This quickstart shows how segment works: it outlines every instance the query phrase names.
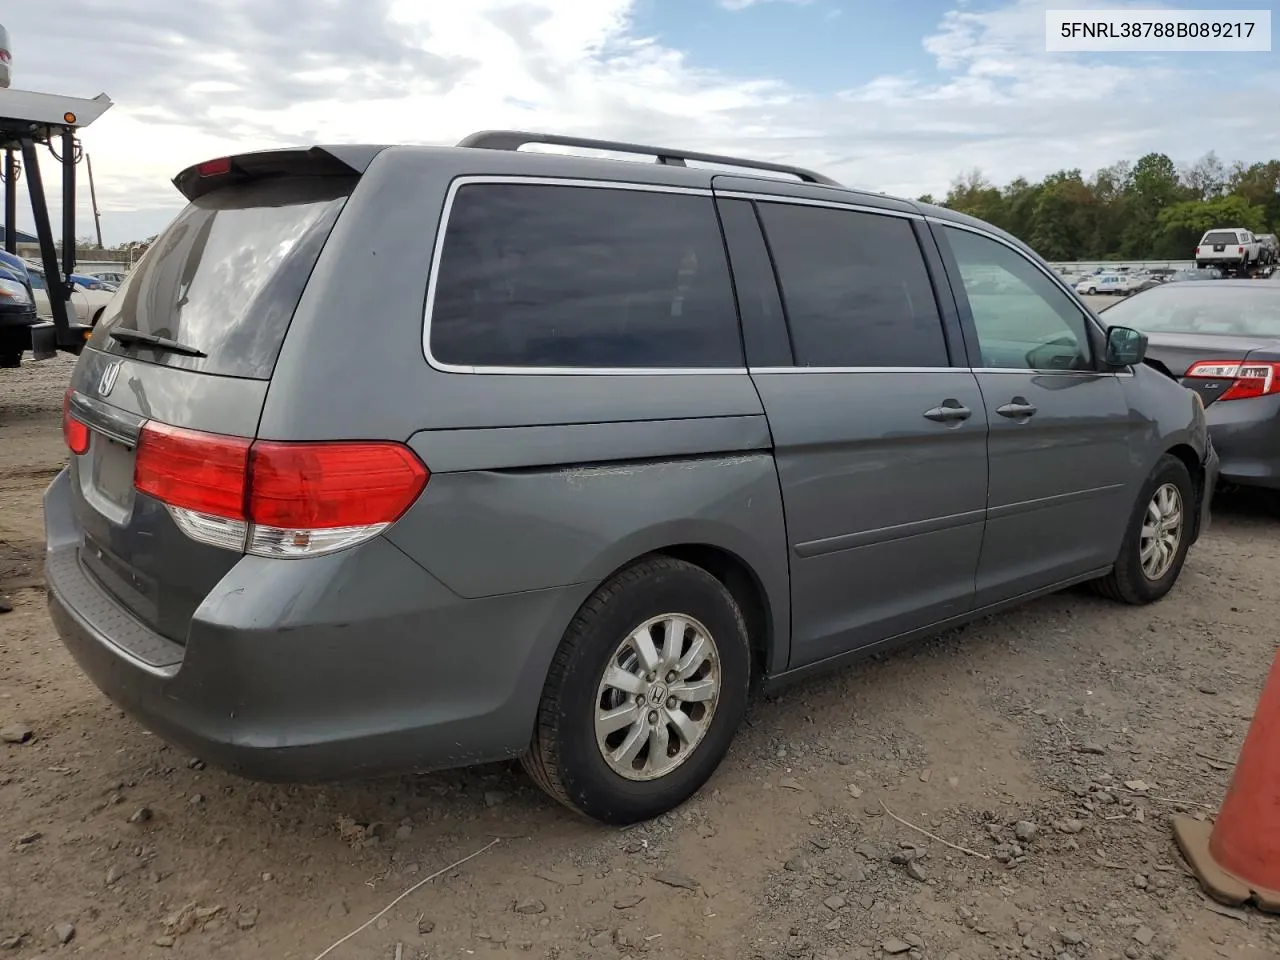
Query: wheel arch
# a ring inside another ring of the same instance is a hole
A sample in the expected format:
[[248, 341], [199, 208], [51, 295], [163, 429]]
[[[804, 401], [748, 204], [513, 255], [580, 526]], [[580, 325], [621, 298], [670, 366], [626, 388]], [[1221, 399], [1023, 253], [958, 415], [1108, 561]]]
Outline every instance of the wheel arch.
[[[747, 626], [752, 655], [753, 673], [759, 678], [785, 670], [789, 657], [789, 594], [780, 595], [766, 585], [766, 577], [738, 552], [721, 544], [704, 540], [694, 541], [675, 541], [655, 546], [637, 553], [615, 567], [599, 580], [600, 585], [607, 582], [622, 571], [653, 556], [664, 556], [689, 563], [706, 571], [718, 580], [732, 596], [742, 612]], [[789, 583], [784, 581], [783, 588], [789, 591]]]

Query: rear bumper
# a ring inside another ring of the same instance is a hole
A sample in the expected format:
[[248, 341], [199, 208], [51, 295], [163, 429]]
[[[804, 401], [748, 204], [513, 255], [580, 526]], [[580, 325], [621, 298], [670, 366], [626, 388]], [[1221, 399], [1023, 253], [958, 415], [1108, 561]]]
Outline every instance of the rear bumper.
[[161, 737], [212, 764], [256, 780], [312, 782], [423, 771], [510, 758], [523, 752], [529, 741], [547, 669], [564, 627], [591, 588], [585, 586], [474, 600], [459, 599], [387, 541], [376, 540], [350, 551], [305, 561], [243, 558], [196, 611], [185, 646], [173, 643], [136, 620], [87, 573], [78, 558], [79, 536], [72, 519], [68, 473], [62, 472], [45, 493], [48, 601], [55, 627], [79, 666], [108, 697]]
[[1226, 482], [1243, 485], [1273, 488], [1280, 488], [1280, 395], [1213, 403], [1205, 411], [1212, 443], [1220, 459], [1221, 479]]

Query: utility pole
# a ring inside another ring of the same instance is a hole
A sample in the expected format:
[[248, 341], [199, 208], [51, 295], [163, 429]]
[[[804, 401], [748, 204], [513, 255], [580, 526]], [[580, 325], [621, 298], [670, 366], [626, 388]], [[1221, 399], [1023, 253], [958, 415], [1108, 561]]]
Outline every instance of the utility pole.
[[103, 243], [101, 230], [100, 215], [96, 199], [96, 193], [90, 157], [86, 150], [84, 155], [87, 169], [91, 198], [91, 205], [95, 224], [97, 243], [99, 249], [103, 249]]

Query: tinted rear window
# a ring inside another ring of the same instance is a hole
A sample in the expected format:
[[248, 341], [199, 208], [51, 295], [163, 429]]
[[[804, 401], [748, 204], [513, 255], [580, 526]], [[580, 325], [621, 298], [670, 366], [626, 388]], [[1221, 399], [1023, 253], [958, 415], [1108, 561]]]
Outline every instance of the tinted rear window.
[[467, 184], [456, 193], [447, 224], [431, 309], [429, 343], [432, 357], [441, 363], [469, 367], [672, 368], [714, 368], [742, 366], [743, 356], [735, 303], [722, 240], [711, 197], [625, 189], [534, 184]]
[[902, 218], [837, 209], [764, 202], [759, 208], [778, 274], [798, 366], [839, 367], [946, 367], [949, 359], [939, 312], [922, 254], [910, 223]]
[[[294, 311], [317, 258], [356, 179], [328, 177], [266, 181], [217, 189], [189, 204], [151, 246], [111, 300], [90, 342], [93, 346], [112, 353], [137, 355], [141, 359], [206, 373], [258, 379], [269, 379]], [[116, 342], [107, 335], [115, 329], [133, 329], [179, 341], [208, 354], [199, 358]]]
[[1238, 244], [1240, 241], [1235, 232], [1219, 231], [1206, 234], [1201, 245], [1212, 244]]

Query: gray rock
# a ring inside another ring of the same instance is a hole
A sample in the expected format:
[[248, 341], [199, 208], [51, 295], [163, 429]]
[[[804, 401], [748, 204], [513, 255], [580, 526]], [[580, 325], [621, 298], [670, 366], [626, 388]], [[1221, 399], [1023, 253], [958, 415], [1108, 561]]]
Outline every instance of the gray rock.
[[615, 901], [613, 905], [616, 910], [626, 910], [634, 908], [644, 901], [645, 896], [637, 894], [634, 894], [621, 897]]
[[694, 891], [700, 889], [700, 884], [695, 880], [685, 875], [672, 871], [663, 870], [654, 875], [653, 879], [662, 884], [673, 887]]
[[1078, 834], [1082, 832], [1084, 827], [1083, 823], [1079, 820], [1075, 819], [1066, 819], [1055, 823], [1055, 829], [1059, 832], [1065, 834]]
[[1099, 744], [1092, 742], [1087, 742], [1079, 745], [1075, 748], [1078, 753], [1090, 755], [1103, 755], [1107, 752], [1105, 747]]
[[993, 840], [999, 840], [1001, 836], [1003, 829], [1002, 825], [998, 823], [990, 822], [984, 825], [985, 830]]
[[1141, 951], [1136, 946], [1130, 945], [1125, 948], [1125, 956], [1130, 960], [1138, 960], [1141, 956]]
[[1134, 940], [1145, 946], [1149, 946], [1154, 939], [1155, 933], [1152, 929], [1146, 926], [1141, 926], [1135, 932], [1133, 936]]
[[824, 900], [824, 906], [831, 911], [836, 912], [842, 909], [846, 906], [846, 901], [844, 897], [839, 895], [834, 895]]
[[1035, 839], [1039, 833], [1039, 829], [1037, 825], [1029, 821], [1019, 821], [1015, 827], [1015, 835], [1018, 841], [1023, 843], [1027, 843]]
[[1140, 874], [1134, 876], [1133, 884], [1137, 889], [1144, 890], [1148, 888], [1149, 883], [1147, 877]]
[[0, 949], [11, 950], [16, 950], [21, 946], [27, 935], [25, 932], [5, 937], [0, 940]]
[[1080, 944], [1084, 941], [1084, 937], [1078, 931], [1069, 928], [1060, 931], [1060, 938], [1065, 945], [1072, 946]]
[[890, 937], [881, 942], [881, 948], [886, 954], [895, 955], [906, 953], [912, 949], [912, 945], [905, 940], [894, 937]]
[[168, 935], [162, 935], [153, 939], [153, 945], [167, 948], [175, 946], [175, 938]]
[[917, 935], [909, 933], [904, 935], [903, 939], [909, 943], [913, 947], [919, 949], [923, 949], [925, 945], [923, 939]]
[[106, 884], [109, 886], [113, 885], [123, 878], [125, 871], [119, 864], [112, 864], [108, 869], [106, 873]]
[[418, 921], [418, 933], [421, 935], [427, 935], [433, 932], [435, 928], [435, 921], [425, 918], [423, 918]]
[[0, 732], [0, 739], [7, 743], [14, 744], [24, 744], [30, 741], [33, 736], [33, 732], [31, 728], [27, 726], [19, 724], [5, 726]]
[[832, 845], [832, 841], [830, 839], [819, 837], [811, 840], [812, 845], [819, 850], [825, 851], [830, 849]]
[[19, 846], [26, 846], [34, 843], [42, 838], [42, 832], [36, 830], [32, 830], [23, 833], [18, 838], [17, 842]]
[[153, 811], [148, 807], [144, 806], [135, 811], [128, 819], [128, 823], [135, 824], [150, 821], [153, 817]]
[[397, 828], [395, 836], [397, 840], [403, 841], [407, 840], [412, 836], [413, 830], [412, 825], [407, 824], [403, 824]]
[[923, 883], [927, 882], [928, 878], [920, 865], [919, 861], [912, 859], [906, 866], [906, 872], [909, 877], [915, 881]]
[[249, 930], [256, 926], [259, 916], [259, 912], [258, 908], [248, 908], [240, 910], [235, 922], [240, 930]]
[[784, 864], [784, 869], [790, 872], [803, 873], [809, 869], [809, 862], [804, 858], [800, 856], [795, 856], [788, 859]]
[[545, 902], [535, 898], [531, 898], [516, 903], [514, 907], [514, 912], [524, 915], [538, 915], [546, 912], [547, 908]]
[[59, 922], [53, 926], [53, 932], [57, 942], [64, 945], [68, 943], [75, 937], [76, 929], [74, 925], [68, 922]]
[[859, 854], [869, 861], [879, 861], [882, 857], [882, 851], [873, 843], [864, 841], [855, 847], [855, 852]]
[[1034, 922], [1026, 919], [1017, 921], [1016, 929], [1019, 937], [1026, 937], [1030, 935], [1034, 929]]

